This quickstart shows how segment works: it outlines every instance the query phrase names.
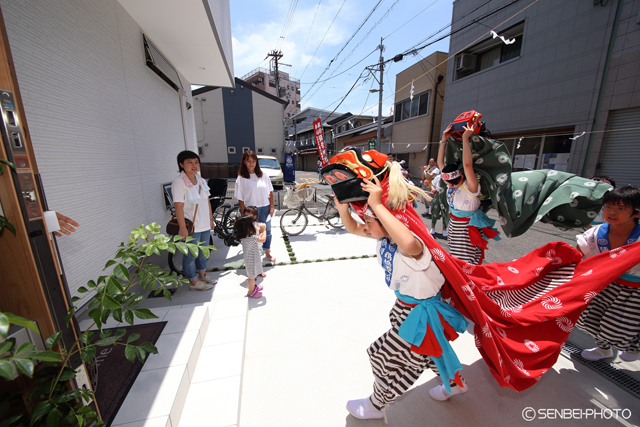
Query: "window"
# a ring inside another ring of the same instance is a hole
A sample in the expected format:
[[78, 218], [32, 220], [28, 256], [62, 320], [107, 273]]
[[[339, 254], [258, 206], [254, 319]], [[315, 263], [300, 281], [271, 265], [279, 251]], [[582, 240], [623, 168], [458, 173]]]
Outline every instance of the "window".
[[228, 147], [228, 154], [236, 154], [236, 147]]
[[429, 91], [414, 95], [413, 100], [409, 98], [402, 101], [395, 105], [395, 122], [398, 122], [412, 118], [428, 114], [428, 110], [430, 91]]
[[173, 66], [162, 54], [148, 38], [147, 36], [143, 34], [143, 42], [146, 65], [150, 68], [160, 77], [175, 90], [177, 91], [183, 88], [179, 75]]
[[263, 148], [257, 148], [257, 154], [263, 154]]
[[507, 40], [513, 40], [512, 44], [505, 44], [500, 37], [496, 38], [491, 37], [481, 42], [457, 55], [454, 62], [456, 79], [461, 78], [492, 67], [516, 58], [520, 56], [523, 38], [524, 21], [504, 30], [498, 31], [499, 36], [503, 37]]
[[277, 153], [277, 149], [275, 148], [271, 148], [271, 152], [272, 154], [276, 154]]
[[242, 149], [243, 153], [249, 151], [250, 151], [250, 147], [243, 147]]
[[204, 156], [204, 147], [200, 146], [198, 146], [198, 155], [200, 156]]

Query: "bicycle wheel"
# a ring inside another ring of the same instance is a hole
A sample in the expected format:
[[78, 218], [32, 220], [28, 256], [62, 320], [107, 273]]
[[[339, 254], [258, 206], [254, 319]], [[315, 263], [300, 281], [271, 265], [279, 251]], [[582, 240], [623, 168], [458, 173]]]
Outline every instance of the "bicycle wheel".
[[179, 250], [177, 248], [175, 254], [169, 253], [168, 254], [168, 264], [170, 269], [175, 272], [181, 275], [183, 270], [182, 266], [182, 262], [185, 255]]
[[237, 219], [238, 219], [243, 215], [240, 211], [239, 206], [234, 206], [226, 212], [223, 221], [223, 226], [227, 234], [234, 234], [234, 225]]
[[285, 234], [293, 236], [299, 235], [306, 228], [308, 221], [307, 215], [302, 211], [298, 209], [290, 209], [285, 211], [280, 220], [280, 226]]
[[335, 228], [340, 229], [344, 227], [344, 225], [340, 216], [336, 211], [336, 214], [327, 218], [327, 222], [331, 227]]

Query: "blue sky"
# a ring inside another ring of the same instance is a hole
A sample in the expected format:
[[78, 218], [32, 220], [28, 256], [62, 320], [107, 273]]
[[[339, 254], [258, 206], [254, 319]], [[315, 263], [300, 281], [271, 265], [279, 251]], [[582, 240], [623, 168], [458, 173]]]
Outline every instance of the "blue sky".
[[[240, 78], [258, 67], [269, 68], [269, 63], [265, 58], [271, 50], [280, 49], [284, 55], [280, 62], [291, 65], [280, 69], [301, 81], [302, 108], [311, 107], [333, 110], [353, 85], [365, 68], [378, 62], [380, 38], [384, 38], [385, 51], [383, 55], [386, 60], [417, 45], [427, 43], [447, 34], [449, 29], [437, 32], [451, 22], [452, 0], [383, 0], [378, 4], [379, 0], [230, 0], [235, 75]], [[449, 42], [448, 37], [420, 51], [419, 55], [409, 55], [399, 62], [385, 65], [383, 115], [389, 115], [393, 105], [395, 86], [395, 75], [436, 51], [448, 52]], [[378, 83], [368, 74], [368, 81], [361, 78], [337, 111], [357, 114], [378, 115], [378, 94], [368, 92], [371, 87], [378, 88]], [[378, 6], [361, 28], [355, 32], [376, 5]], [[312, 83], [334, 77], [312, 88]], [[325, 70], [334, 57], [334, 62]]]

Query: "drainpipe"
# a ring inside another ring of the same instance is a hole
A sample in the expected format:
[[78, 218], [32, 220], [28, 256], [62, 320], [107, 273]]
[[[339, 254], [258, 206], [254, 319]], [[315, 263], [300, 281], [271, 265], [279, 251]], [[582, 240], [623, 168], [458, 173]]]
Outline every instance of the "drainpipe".
[[582, 171], [582, 176], [587, 176], [589, 159], [591, 154], [595, 132], [597, 128], [599, 116], [604, 95], [611, 59], [617, 33], [620, 18], [624, 0], [619, 0], [618, 3], [608, 49], [604, 67], [603, 74], [596, 107], [595, 115], [588, 144]]
[[[437, 89], [438, 86], [442, 81], [444, 77], [441, 73], [437, 79], [437, 81], [434, 88], [434, 94], [433, 99], [434, 97], [432, 116], [431, 125], [430, 138], [429, 142], [433, 142], [434, 127], [435, 121], [436, 102], [436, 98], [438, 94]], [[431, 158], [431, 154], [432, 148], [430, 145], [429, 150], [429, 158]], [[429, 160], [428, 158], [427, 161]]]

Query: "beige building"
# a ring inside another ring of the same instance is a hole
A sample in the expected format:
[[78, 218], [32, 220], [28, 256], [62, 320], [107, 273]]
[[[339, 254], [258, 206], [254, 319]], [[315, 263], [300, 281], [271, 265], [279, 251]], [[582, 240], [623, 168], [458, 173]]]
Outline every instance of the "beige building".
[[289, 118], [300, 112], [300, 80], [292, 77], [287, 73], [281, 71], [278, 73], [279, 77], [279, 85], [280, 93], [277, 93], [275, 79], [276, 75], [275, 71], [262, 68], [258, 68], [244, 75], [242, 79], [253, 86], [279, 98], [287, 102], [284, 113], [284, 118]]
[[[435, 52], [426, 58], [397, 74], [395, 86], [396, 90], [395, 99], [392, 143], [390, 149], [396, 160], [405, 160], [409, 166], [411, 176], [421, 176], [420, 166], [426, 165], [428, 158], [437, 156], [438, 142], [440, 137], [443, 106], [447, 69], [447, 62], [448, 54], [444, 52]], [[413, 86], [413, 98], [411, 96]]]

